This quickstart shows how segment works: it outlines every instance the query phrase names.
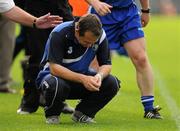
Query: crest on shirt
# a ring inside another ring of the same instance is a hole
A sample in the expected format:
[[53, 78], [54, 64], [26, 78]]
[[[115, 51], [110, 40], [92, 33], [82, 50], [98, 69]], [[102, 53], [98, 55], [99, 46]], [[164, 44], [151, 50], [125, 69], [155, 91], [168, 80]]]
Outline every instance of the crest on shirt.
[[93, 51], [97, 51], [98, 47], [98, 44], [94, 44], [92, 47]]
[[72, 54], [73, 50], [72, 46], [71, 45], [68, 49], [67, 53], [70, 54]]

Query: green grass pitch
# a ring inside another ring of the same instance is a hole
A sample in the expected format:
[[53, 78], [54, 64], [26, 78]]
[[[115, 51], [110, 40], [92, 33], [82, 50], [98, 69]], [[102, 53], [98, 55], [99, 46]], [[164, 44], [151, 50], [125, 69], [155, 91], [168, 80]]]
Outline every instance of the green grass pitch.
[[[176, 131], [180, 130], [180, 101], [179, 97], [180, 93], [179, 89], [180, 87], [180, 17], [171, 17], [153, 16], [148, 26], [148, 27], [144, 29], [146, 34], [147, 48], [148, 55], [154, 70], [155, 88], [155, 105], [158, 104], [163, 108], [161, 112], [164, 118], [163, 120], [148, 120], [143, 118], [143, 108], [140, 101], [140, 93], [137, 86], [136, 81], [135, 71], [133, 65], [128, 58], [116, 55], [117, 54], [113, 55], [113, 65], [112, 74], [116, 75], [122, 82], [121, 84], [122, 88], [120, 90], [118, 94], [107, 106], [98, 113], [95, 119], [98, 123], [89, 125], [85, 124], [80, 124], [74, 123], [71, 119], [70, 115], [61, 115], [61, 124], [57, 125], [49, 125], [45, 124], [44, 112], [42, 108], [39, 108], [37, 112], [31, 115], [17, 115], [16, 111], [20, 103], [22, 95], [22, 85], [23, 85], [21, 73], [22, 73], [21, 68], [19, 63], [23, 56], [23, 52], [19, 55], [12, 67], [12, 77], [15, 82], [11, 85], [19, 92], [16, 94], [0, 94], [0, 131], [54, 131], [58, 130], [67, 131], [132, 131]], [[77, 101], [68, 101], [68, 103], [75, 107]]]

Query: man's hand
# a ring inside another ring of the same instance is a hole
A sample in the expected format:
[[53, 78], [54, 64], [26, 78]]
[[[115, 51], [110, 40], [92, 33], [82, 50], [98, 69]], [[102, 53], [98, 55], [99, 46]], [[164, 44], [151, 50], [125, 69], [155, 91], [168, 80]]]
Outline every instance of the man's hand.
[[94, 77], [96, 78], [96, 81], [99, 86], [100, 87], [102, 83], [102, 79], [103, 79], [101, 74], [97, 73]]
[[102, 2], [98, 0], [94, 1], [91, 3], [93, 7], [99, 15], [103, 16], [109, 14], [107, 13], [111, 13], [111, 10], [109, 9], [114, 8], [112, 6], [104, 2]]
[[63, 18], [58, 16], [59, 15], [50, 15], [50, 13], [47, 14], [36, 19], [35, 26], [40, 29], [52, 28], [63, 22]]
[[150, 14], [148, 13], [142, 13], [141, 16], [141, 21], [142, 27], [146, 27], [150, 20]]
[[101, 85], [101, 81], [99, 77], [97, 76], [84, 76], [83, 81], [83, 83], [82, 83], [85, 87], [87, 90], [92, 91], [99, 91], [99, 89]]
[[146, 25], [149, 23], [150, 17], [150, 5], [149, 0], [140, 0], [141, 7], [142, 9], [141, 10], [142, 12], [141, 17], [141, 21], [142, 27], [148, 26]]

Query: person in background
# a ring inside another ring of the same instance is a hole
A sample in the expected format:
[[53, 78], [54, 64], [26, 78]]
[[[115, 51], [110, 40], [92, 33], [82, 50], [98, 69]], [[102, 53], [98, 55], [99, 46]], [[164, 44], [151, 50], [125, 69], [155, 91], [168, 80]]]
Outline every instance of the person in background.
[[[23, 83], [24, 92], [20, 105], [17, 111], [18, 114], [27, 114], [34, 113], [38, 109], [39, 105], [43, 105], [43, 100], [40, 93], [37, 89], [35, 84], [35, 80], [40, 69], [39, 65], [43, 55], [46, 41], [47, 41], [49, 35], [53, 28], [45, 29], [41, 29], [25, 27], [27, 41], [25, 50], [29, 51], [28, 52], [28, 59], [25, 64], [24, 77], [24, 85]], [[27, 12], [36, 16], [40, 16], [49, 12], [50, 12], [54, 15], [59, 15], [61, 19], [62, 17], [62, 22], [73, 20], [73, 18], [70, 7], [67, 0], [58, 0], [54, 1], [50, 0], [24, 0], [25, 4], [24, 3], [24, 8]], [[66, 113], [73, 113], [74, 109], [70, 107], [65, 103], [64, 104], [63, 112]]]
[[169, 16], [176, 16], [177, 14], [177, 8], [175, 4], [174, 4], [172, 0], [159, 0], [158, 4], [159, 2], [160, 12], [161, 13], [164, 15]]
[[62, 21], [61, 17], [57, 16], [50, 16], [49, 12], [48, 14], [38, 18], [33, 16], [16, 6], [15, 5], [13, 0], [1, 0], [0, 3], [0, 28], [1, 26], [0, 35], [1, 33], [0, 38], [0, 63], [2, 71], [0, 73], [0, 93], [15, 93], [15, 90], [9, 88], [9, 79], [10, 68], [12, 60], [12, 56], [14, 47], [14, 33], [15, 27], [14, 23], [9, 20], [11, 20], [21, 23], [27, 26], [39, 28], [48, 28], [53, 27], [60, 23]]
[[44, 29], [49, 28], [55, 27], [58, 24], [62, 22], [62, 18], [58, 16], [51, 16], [50, 13], [46, 13], [48, 14], [42, 16], [38, 18], [26, 12], [20, 8], [16, 6], [15, 5], [13, 0], [1, 0], [0, 3], [0, 14], [15, 22], [20, 23], [24, 25], [36, 28]]
[[15, 23], [6, 18], [7, 17], [1, 16], [0, 19], [0, 70], [1, 68], [0, 75], [0, 93], [16, 93], [16, 90], [11, 88], [10, 87], [10, 71], [12, 59], [14, 47], [15, 35]]

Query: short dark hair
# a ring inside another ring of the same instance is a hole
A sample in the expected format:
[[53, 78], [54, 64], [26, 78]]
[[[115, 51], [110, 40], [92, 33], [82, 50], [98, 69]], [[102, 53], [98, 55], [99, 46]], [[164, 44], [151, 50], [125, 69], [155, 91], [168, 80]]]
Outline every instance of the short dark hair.
[[79, 34], [80, 36], [84, 36], [85, 32], [89, 31], [93, 33], [96, 37], [99, 37], [101, 35], [102, 31], [102, 25], [98, 17], [94, 14], [88, 14], [86, 15], [85, 15], [81, 17], [80, 18], [77, 25], [79, 30]]

